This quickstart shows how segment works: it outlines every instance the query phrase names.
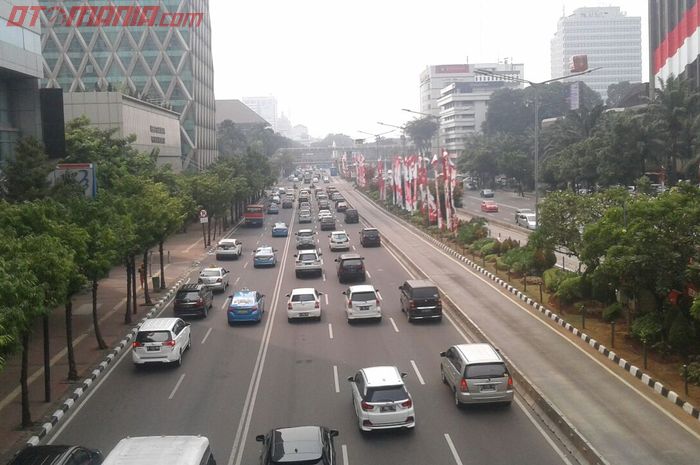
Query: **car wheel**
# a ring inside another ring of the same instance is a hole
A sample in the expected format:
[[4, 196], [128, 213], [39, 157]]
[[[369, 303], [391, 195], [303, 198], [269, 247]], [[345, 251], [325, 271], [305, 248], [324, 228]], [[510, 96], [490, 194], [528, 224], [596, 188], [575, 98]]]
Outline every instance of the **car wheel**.
[[295, 272], [295, 274], [296, 278], [300, 278], [300, 274], [299, 272]]
[[186, 350], [192, 349], [191, 348], [192, 343], [191, 338], [191, 334], [188, 338], [188, 343], [186, 347]]
[[175, 362], [175, 366], [179, 368], [180, 367], [182, 366], [182, 351], [181, 351], [178, 358]]
[[209, 308], [205, 306], [202, 311], [202, 318], [207, 318], [208, 314], [208, 312]]
[[376, 318], [376, 322], [379, 323], [382, 321], [382, 316], [380, 316]]
[[447, 384], [447, 379], [444, 372], [444, 370], [441, 366], [440, 375], [441, 373], [441, 380], [443, 384]]
[[462, 405], [459, 399], [459, 395], [457, 390], [455, 387], [454, 392], [454, 401], [455, 405], [457, 408], [461, 408]]

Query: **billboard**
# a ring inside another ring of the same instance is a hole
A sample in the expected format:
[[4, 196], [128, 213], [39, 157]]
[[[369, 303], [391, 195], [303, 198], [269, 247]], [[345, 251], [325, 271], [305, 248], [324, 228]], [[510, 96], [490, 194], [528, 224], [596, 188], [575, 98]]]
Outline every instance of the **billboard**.
[[461, 73], [469, 73], [469, 64], [452, 64], [450, 65], [435, 65], [435, 72], [444, 74]]
[[67, 178], [72, 179], [80, 185], [84, 189], [85, 197], [92, 198], [96, 197], [97, 184], [95, 166], [91, 163], [65, 163], [63, 164], [58, 164], [53, 172], [49, 174], [49, 181], [52, 186], [61, 181]]

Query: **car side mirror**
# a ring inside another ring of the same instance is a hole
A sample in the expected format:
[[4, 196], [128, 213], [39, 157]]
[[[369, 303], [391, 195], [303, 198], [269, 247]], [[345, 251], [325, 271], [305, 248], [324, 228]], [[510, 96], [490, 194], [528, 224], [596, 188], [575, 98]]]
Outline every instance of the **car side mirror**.
[[262, 435], [257, 435], [255, 439], [256, 439], [257, 442], [264, 442], [265, 438], [265, 435], [260, 434]]
[[339, 431], [337, 430], [330, 430], [329, 435], [332, 437], [337, 437], [339, 435]]
[[402, 378], [405, 378], [408, 374], [406, 372], [402, 372], [401, 375]]
[[442, 352], [441, 352], [438, 354], [442, 357], [446, 357], [446, 352], [444, 351]]
[[186, 322], [185, 324], [186, 326], [190, 326], [192, 324], [190, 322]]
[[297, 254], [292, 255], [296, 258], [297, 256]]
[[402, 288], [401, 285], [400, 287], [399, 285], [398, 290], [400, 290], [401, 292]]
[[286, 297], [290, 297], [290, 294], [286, 294]]
[[347, 295], [345, 290], [344, 292], [343, 290], [342, 294], [345, 295]]
[[350, 376], [346, 379], [350, 382], [354, 382], [354, 377], [352, 376]]

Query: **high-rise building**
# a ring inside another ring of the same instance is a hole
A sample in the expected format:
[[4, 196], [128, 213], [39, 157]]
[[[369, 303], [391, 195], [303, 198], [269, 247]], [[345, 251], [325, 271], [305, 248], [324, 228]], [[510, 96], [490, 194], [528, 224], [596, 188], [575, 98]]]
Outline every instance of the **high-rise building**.
[[658, 79], [666, 80], [672, 75], [687, 79], [695, 89], [700, 89], [700, 4], [695, 0], [682, 1], [674, 0], [649, 0], [649, 9], [650, 81], [653, 85], [658, 85]]
[[0, 0], [0, 171], [5, 161], [14, 157], [14, 149], [20, 137], [31, 136], [41, 139], [41, 118], [39, 92], [39, 78], [43, 77], [42, 70], [40, 26], [37, 22], [33, 26], [26, 22], [22, 22], [11, 25], [8, 20], [15, 19], [12, 13], [13, 8], [18, 7], [28, 8], [36, 5], [36, 1]]
[[267, 121], [268, 121], [275, 132], [278, 132], [278, 120], [277, 99], [273, 96], [263, 96], [261, 97], [244, 97], [241, 99], [243, 103]]
[[577, 78], [606, 99], [608, 86], [622, 81], [641, 82], [642, 76], [641, 33], [641, 17], [626, 16], [618, 7], [585, 7], [574, 10], [573, 14], [559, 18], [557, 31], [551, 41], [551, 78], [570, 75], [570, 58], [577, 55], [587, 55], [589, 68], [601, 67], [596, 71]]
[[[44, 87], [61, 87], [65, 92], [118, 91], [160, 105], [169, 106], [180, 115], [180, 131], [183, 169], [202, 169], [217, 159], [213, 64], [211, 50], [211, 32], [208, 0], [116, 0], [109, 2], [72, 2], [56, 0], [39, 0], [40, 5], [46, 7], [42, 14], [42, 52], [44, 60]], [[58, 11], [64, 18], [57, 18]]]
[[473, 77], [473, 73], [470, 73], [470, 65], [466, 64], [443, 64], [427, 66], [420, 74], [420, 112], [432, 114], [436, 116], [440, 113], [437, 105], [437, 101], [441, 95], [441, 90], [448, 85], [457, 82], [464, 82], [468, 81]]

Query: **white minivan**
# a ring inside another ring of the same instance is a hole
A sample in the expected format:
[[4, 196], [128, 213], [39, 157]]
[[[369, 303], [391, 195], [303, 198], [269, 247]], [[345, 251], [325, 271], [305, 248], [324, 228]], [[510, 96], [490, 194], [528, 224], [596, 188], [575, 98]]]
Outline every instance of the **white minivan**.
[[121, 440], [107, 456], [101, 465], [132, 465], [137, 464], [160, 465], [217, 465], [210, 447], [208, 438], [201, 436], [148, 436], [144, 437], [129, 437]]
[[179, 318], [152, 318], [144, 321], [138, 329], [136, 336], [132, 345], [132, 361], [137, 367], [149, 363], [172, 363], [181, 366], [183, 353], [191, 347], [191, 341], [190, 324]]
[[379, 292], [373, 285], [356, 285], [349, 287], [344, 293], [346, 300], [346, 315], [349, 324], [354, 320], [365, 319], [372, 319], [380, 321], [382, 317]]

